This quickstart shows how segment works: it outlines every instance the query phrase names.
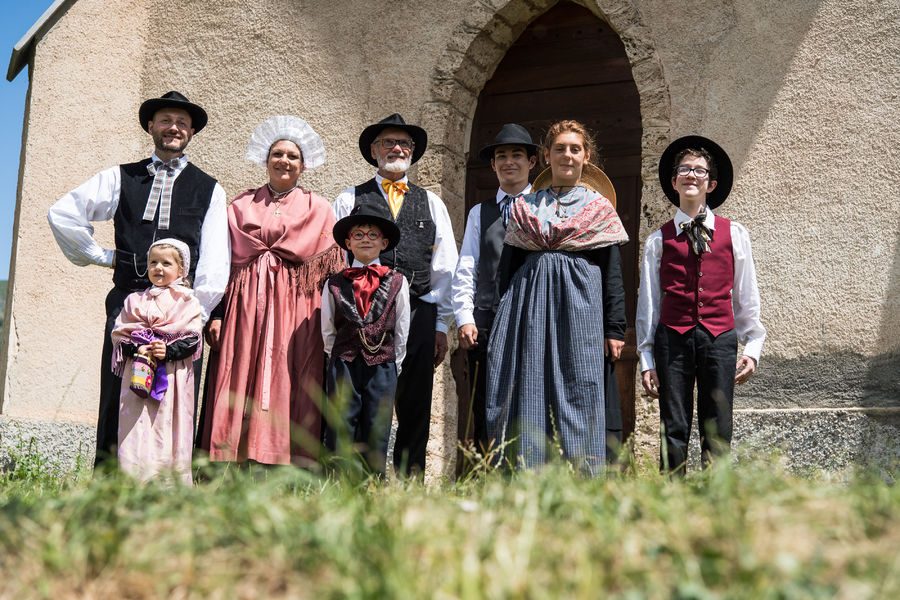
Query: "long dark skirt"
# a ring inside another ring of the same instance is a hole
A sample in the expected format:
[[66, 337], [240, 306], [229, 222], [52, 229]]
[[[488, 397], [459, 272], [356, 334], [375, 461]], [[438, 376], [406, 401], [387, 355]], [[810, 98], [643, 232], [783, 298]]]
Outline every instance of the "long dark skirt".
[[488, 347], [488, 376], [486, 408], [489, 437], [500, 443], [510, 442], [505, 456], [516, 466], [532, 467], [543, 464], [559, 453], [580, 469], [590, 474], [598, 474], [605, 462], [604, 348], [602, 282], [601, 269], [579, 254], [548, 251], [532, 253], [512, 278], [508, 290], [501, 300]]

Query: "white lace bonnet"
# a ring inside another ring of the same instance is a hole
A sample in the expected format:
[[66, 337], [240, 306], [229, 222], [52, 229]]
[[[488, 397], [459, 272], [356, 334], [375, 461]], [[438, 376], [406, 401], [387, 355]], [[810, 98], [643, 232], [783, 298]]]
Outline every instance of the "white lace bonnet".
[[298, 117], [287, 115], [278, 115], [270, 117], [258, 125], [252, 133], [246, 152], [246, 159], [262, 166], [266, 165], [271, 145], [280, 140], [288, 140], [297, 144], [301, 151], [305, 170], [311, 170], [323, 165], [326, 157], [325, 147], [320, 137], [306, 121]]

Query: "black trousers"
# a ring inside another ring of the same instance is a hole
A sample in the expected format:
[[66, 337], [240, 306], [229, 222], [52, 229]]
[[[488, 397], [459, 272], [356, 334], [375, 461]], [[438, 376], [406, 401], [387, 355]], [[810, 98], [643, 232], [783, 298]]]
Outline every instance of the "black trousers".
[[[119, 409], [122, 379], [112, 372], [112, 347], [111, 334], [118, 316], [123, 308], [125, 300], [133, 291], [115, 287], [108, 294], [105, 301], [106, 321], [102, 351], [100, 381], [100, 396], [96, 440], [95, 468], [111, 459], [115, 459], [118, 440]], [[195, 375], [194, 382], [195, 416], [197, 405], [202, 359], [194, 362]]]
[[[325, 380], [329, 406], [325, 411], [323, 438], [325, 447], [331, 451], [347, 451], [342, 445], [347, 442], [360, 451], [369, 470], [380, 475], [385, 475], [386, 457], [390, 433], [392, 409], [397, 387], [397, 369], [393, 361], [376, 365], [368, 365], [360, 355], [350, 362], [334, 358], [329, 362]], [[338, 397], [337, 393], [342, 393], [344, 397]]]
[[105, 302], [106, 322], [105, 326], [101, 361], [99, 410], [97, 426], [95, 466], [98, 466], [110, 459], [115, 458], [118, 441], [119, 406], [122, 379], [112, 372], [112, 349], [111, 334], [117, 318], [123, 307], [126, 298], [132, 291], [115, 287], [108, 293]]
[[437, 309], [435, 305], [415, 298], [411, 300], [410, 327], [406, 354], [398, 381], [395, 405], [398, 423], [393, 458], [395, 469], [405, 474], [424, 473], [425, 468], [426, 448], [429, 436], [434, 368], [434, 351]]
[[730, 446], [732, 435], [732, 419], [735, 367], [737, 355], [737, 336], [733, 329], [715, 337], [700, 325], [683, 334], [660, 324], [655, 332], [654, 355], [660, 383], [660, 415], [662, 428], [661, 469], [683, 475], [686, 471], [687, 451], [693, 416], [693, 396], [695, 381], [697, 388], [697, 415], [700, 432], [701, 454], [702, 465], [706, 465], [711, 457], [726, 452]]
[[489, 442], [488, 438], [486, 420], [486, 375], [488, 366], [487, 347], [495, 314], [491, 311], [476, 309], [474, 316], [477, 329], [477, 346], [467, 352], [468, 368], [471, 387], [466, 401], [470, 402], [469, 413], [473, 428], [473, 436], [476, 447], [483, 449], [488, 447]]

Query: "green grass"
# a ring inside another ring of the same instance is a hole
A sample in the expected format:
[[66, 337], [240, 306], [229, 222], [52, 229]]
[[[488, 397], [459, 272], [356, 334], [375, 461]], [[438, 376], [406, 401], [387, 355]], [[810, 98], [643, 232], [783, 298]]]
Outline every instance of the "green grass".
[[834, 481], [822, 475], [798, 477], [782, 472], [775, 459], [734, 467], [726, 463], [682, 481], [668, 481], [645, 465], [606, 479], [585, 480], [562, 466], [512, 475], [492, 473], [461, 482], [428, 487], [412, 482], [377, 482], [357, 478], [329, 479], [292, 469], [219, 469], [194, 488], [160, 485], [141, 486], [117, 474], [63, 474], [22, 446], [12, 468], [0, 476], [0, 598], [678, 598], [900, 598], [900, 489], [862, 472]]

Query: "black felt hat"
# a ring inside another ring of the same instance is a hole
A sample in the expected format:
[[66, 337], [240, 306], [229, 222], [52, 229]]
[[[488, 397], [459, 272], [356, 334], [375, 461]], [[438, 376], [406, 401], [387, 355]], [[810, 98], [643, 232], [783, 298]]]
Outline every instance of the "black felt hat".
[[355, 207], [349, 215], [337, 221], [333, 228], [333, 236], [336, 242], [342, 249], [349, 250], [344, 244], [352, 228], [358, 225], [376, 225], [389, 242], [385, 250], [393, 249], [399, 243], [401, 234], [400, 230], [387, 211], [373, 204], [362, 204]]
[[177, 108], [187, 111], [191, 118], [194, 133], [198, 133], [206, 126], [208, 119], [207, 114], [203, 108], [196, 104], [192, 103], [182, 94], [176, 91], [171, 91], [158, 98], [149, 99], [142, 103], [139, 109], [139, 119], [141, 127], [148, 132], [148, 122], [152, 120], [157, 111], [164, 108]]
[[676, 155], [684, 149], [706, 150], [712, 157], [715, 163], [717, 174], [715, 178], [717, 182], [716, 188], [707, 195], [707, 206], [714, 209], [721, 205], [727, 199], [733, 184], [733, 168], [729, 156], [718, 144], [702, 136], [691, 135], [682, 137], [672, 142], [662, 154], [659, 164], [659, 178], [662, 189], [670, 201], [676, 206], [680, 205], [679, 195], [672, 185], [673, 170], [676, 166], [674, 162]]
[[492, 143], [485, 146], [479, 151], [479, 158], [485, 162], [489, 162], [493, 159], [495, 148], [505, 145], [521, 146], [525, 147], [529, 156], [533, 156], [537, 154], [539, 146], [533, 142], [532, 138], [526, 128], [518, 124], [512, 123], [504, 124]]
[[411, 159], [411, 164], [416, 163], [423, 155], [427, 147], [427, 133], [423, 128], [406, 123], [400, 114], [395, 113], [376, 123], [369, 125], [364, 129], [359, 138], [359, 148], [364, 159], [370, 164], [377, 167], [377, 162], [372, 156], [371, 145], [378, 135], [385, 129], [390, 128], [402, 130], [409, 134], [414, 143]]

